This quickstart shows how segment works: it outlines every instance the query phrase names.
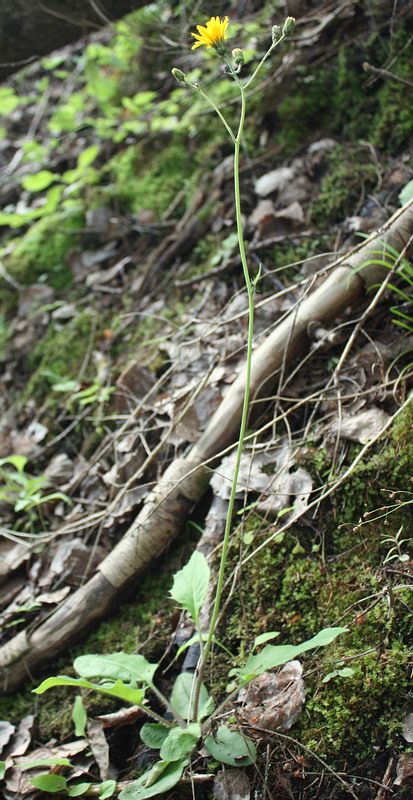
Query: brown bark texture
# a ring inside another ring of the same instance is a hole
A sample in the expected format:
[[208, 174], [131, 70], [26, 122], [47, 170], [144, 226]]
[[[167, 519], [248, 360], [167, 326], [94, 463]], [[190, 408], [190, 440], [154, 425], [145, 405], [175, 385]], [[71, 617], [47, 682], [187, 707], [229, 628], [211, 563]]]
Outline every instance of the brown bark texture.
[[[245, 373], [243, 369], [230, 388], [199, 440], [191, 449], [186, 457], [174, 460], [149, 496], [135, 520], [114, 549], [100, 564], [97, 574], [71, 596], [37, 628], [21, 632], [0, 649], [0, 691], [11, 692], [42, 663], [49, 660], [78, 638], [117, 603], [122, 593], [170, 544], [180, 531], [189, 511], [202, 496], [208, 484], [211, 464], [218, 462], [223, 450], [236, 442], [239, 429], [245, 385]], [[304, 297], [253, 353], [250, 393], [251, 401], [267, 396], [280, 368], [288, 365], [312, 345], [308, 329], [315, 324], [328, 325], [348, 310], [374, 286], [380, 285], [389, 275], [388, 269], [380, 264], [380, 254], [386, 256], [386, 245], [406, 255], [413, 241], [413, 200], [393, 216], [382, 229], [330, 271], [328, 276], [318, 288]]]
[[148, 0], [0, 0], [0, 80], [40, 57], [79, 39], [137, 9], [145, 5]]

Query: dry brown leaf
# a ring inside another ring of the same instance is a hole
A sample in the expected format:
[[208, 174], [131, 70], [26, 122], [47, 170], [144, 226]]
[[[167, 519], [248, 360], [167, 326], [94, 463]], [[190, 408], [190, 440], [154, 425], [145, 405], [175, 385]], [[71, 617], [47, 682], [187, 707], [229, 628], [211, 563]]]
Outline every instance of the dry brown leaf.
[[7, 721], [0, 720], [0, 753], [2, 753], [4, 748], [8, 745], [10, 741], [12, 736], [15, 732], [16, 729], [14, 725]]
[[107, 780], [109, 775], [109, 747], [104, 732], [104, 725], [102, 721], [98, 719], [94, 719], [87, 722], [87, 735], [89, 744], [99, 769], [100, 778], [103, 781]]
[[397, 764], [396, 771], [396, 777], [393, 783], [398, 786], [402, 786], [408, 784], [412, 785], [413, 773], [413, 753], [407, 753], [401, 756]]
[[243, 704], [239, 714], [241, 721], [250, 725], [271, 730], [288, 730], [299, 718], [305, 698], [305, 686], [302, 677], [302, 667], [299, 661], [295, 660], [287, 663], [279, 672], [264, 672], [251, 681], [247, 688], [240, 690], [238, 698]]
[[214, 797], [218, 800], [249, 800], [250, 796], [250, 782], [246, 773], [239, 769], [225, 769], [217, 774], [214, 780], [213, 787]]
[[20, 796], [33, 793], [33, 787], [30, 779], [36, 775], [45, 774], [49, 771], [46, 767], [32, 768], [24, 768], [26, 764], [45, 759], [71, 758], [86, 749], [89, 744], [84, 740], [77, 740], [72, 742], [56, 746], [54, 745], [46, 745], [36, 749], [18, 758], [18, 767], [14, 766], [7, 770], [5, 778], [5, 784], [8, 791], [16, 793]]

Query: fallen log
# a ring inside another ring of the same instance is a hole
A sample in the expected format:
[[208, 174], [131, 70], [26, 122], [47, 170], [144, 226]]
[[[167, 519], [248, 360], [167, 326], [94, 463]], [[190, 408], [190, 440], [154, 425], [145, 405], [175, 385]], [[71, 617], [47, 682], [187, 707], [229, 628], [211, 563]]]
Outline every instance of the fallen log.
[[[220, 452], [237, 441], [246, 375], [241, 371], [198, 441], [184, 458], [177, 459], [169, 466], [127, 532], [111, 553], [103, 560], [94, 576], [36, 628], [32, 627], [20, 632], [0, 649], [0, 682], [3, 693], [12, 692], [40, 665], [50, 660], [84, 633], [118, 603], [127, 586], [134, 582], [169, 545], [178, 534], [190, 510], [202, 496], [208, 484], [212, 462], [218, 462]], [[309, 325], [313, 324], [328, 325], [350, 308], [374, 286], [383, 283], [389, 275], [388, 269], [380, 263], [377, 252], [379, 248], [386, 255], [386, 246], [405, 256], [413, 241], [413, 200], [394, 215], [382, 229], [371, 236], [349, 256], [343, 256], [341, 262], [315, 291], [302, 299], [253, 353], [250, 397], [253, 402], [267, 393], [278, 370], [310, 347]]]

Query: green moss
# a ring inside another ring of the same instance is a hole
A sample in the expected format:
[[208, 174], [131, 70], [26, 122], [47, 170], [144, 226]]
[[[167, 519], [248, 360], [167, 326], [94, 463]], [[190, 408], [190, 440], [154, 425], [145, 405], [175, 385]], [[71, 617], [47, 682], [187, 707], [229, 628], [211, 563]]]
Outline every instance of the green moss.
[[[272, 630], [282, 632], [276, 644], [296, 644], [309, 638], [322, 628], [339, 625], [348, 627], [348, 632], [338, 637], [334, 644], [302, 658], [307, 689], [307, 706], [291, 734], [335, 769], [375, 776], [375, 760], [391, 752], [399, 755], [406, 746], [399, 733], [402, 709], [410, 693], [409, 668], [413, 630], [411, 589], [400, 587], [409, 581], [410, 569], [404, 575], [399, 561], [390, 562], [397, 572], [386, 571], [385, 560], [391, 545], [385, 539], [395, 535], [403, 523], [408, 539], [411, 519], [408, 506], [397, 506], [397, 499], [406, 500], [406, 477], [413, 471], [413, 444], [411, 440], [413, 409], [409, 408], [397, 419], [387, 440], [365, 462], [360, 464], [324, 506], [317, 528], [295, 524], [278, 546], [274, 541], [244, 565], [236, 590], [232, 592], [225, 614], [225, 627], [219, 634], [236, 655], [243, 646], [247, 653], [256, 634]], [[239, 550], [252, 536], [254, 549], [271, 534], [271, 529], [253, 513], [232, 542], [231, 561], [234, 568], [239, 562]], [[218, 655], [209, 678], [218, 696], [222, 696], [227, 682], [228, 660]], [[383, 486], [396, 492], [393, 503], [398, 508], [394, 514], [383, 515]], [[353, 669], [349, 677], [335, 676], [325, 683], [322, 679], [335, 669], [337, 662]], [[379, 509], [372, 521], [357, 525], [363, 512]], [[323, 472], [330, 466], [327, 454], [321, 453], [317, 467]], [[406, 542], [404, 551], [411, 552], [412, 542]]]
[[407, 144], [411, 135], [412, 121], [412, 110], [410, 100], [410, 88], [387, 78], [370, 80], [363, 71], [363, 62], [370, 62], [376, 66], [392, 64], [391, 71], [397, 76], [413, 81], [413, 66], [410, 53], [412, 28], [407, 24], [397, 30], [390, 36], [382, 31], [369, 34], [368, 27], [365, 22], [363, 36], [347, 45], [337, 41], [331, 44], [337, 46], [338, 55], [326, 63], [297, 67], [295, 81], [290, 87], [289, 93], [281, 102], [278, 109], [279, 121], [277, 140], [288, 153], [303, 145], [303, 130], [307, 131], [310, 139], [318, 135], [331, 135], [350, 140], [365, 139], [392, 154]]
[[35, 346], [29, 358], [29, 365], [32, 372], [24, 393], [28, 397], [35, 397], [39, 401], [49, 394], [51, 385], [60, 379], [77, 378], [82, 363], [90, 343], [90, 338], [94, 320], [93, 313], [86, 311], [71, 320], [62, 329], [56, 329], [55, 323], [50, 323], [44, 335]]
[[[379, 82], [378, 101], [378, 108], [372, 124], [370, 137], [374, 145], [380, 148], [385, 148], [391, 154], [398, 153], [403, 146], [410, 140], [412, 129], [412, 121], [413, 115], [411, 103], [411, 87], [393, 80], [385, 79]], [[390, 71], [396, 76], [413, 83], [413, 65], [411, 57], [411, 42], [412, 30], [404, 26], [395, 30], [391, 42], [390, 50], [388, 54], [387, 63], [391, 63]]]
[[377, 166], [372, 163], [370, 150], [359, 146], [337, 147], [326, 155], [327, 170], [321, 182], [319, 192], [312, 209], [312, 219], [321, 228], [340, 221], [346, 216], [353, 212], [358, 201], [366, 196], [369, 190], [373, 188], [377, 181]]
[[110, 177], [113, 195], [124, 209], [137, 213], [143, 209], [154, 211], [158, 217], [166, 210], [182, 187], [183, 183], [183, 176], [187, 174], [188, 166], [187, 150], [184, 142], [177, 137], [177, 141], [169, 142], [166, 147], [165, 141], [151, 141], [151, 150], [150, 154], [145, 151], [145, 147], [131, 146], [114, 156], [107, 165], [107, 171]]
[[32, 284], [43, 280], [58, 291], [71, 285], [72, 279], [71, 271], [64, 261], [65, 256], [69, 249], [77, 245], [78, 239], [74, 231], [85, 226], [83, 217], [77, 216], [67, 217], [67, 215], [55, 214], [33, 224], [30, 228], [17, 242], [10, 257], [7, 261], [7, 270], [16, 280], [25, 285]]

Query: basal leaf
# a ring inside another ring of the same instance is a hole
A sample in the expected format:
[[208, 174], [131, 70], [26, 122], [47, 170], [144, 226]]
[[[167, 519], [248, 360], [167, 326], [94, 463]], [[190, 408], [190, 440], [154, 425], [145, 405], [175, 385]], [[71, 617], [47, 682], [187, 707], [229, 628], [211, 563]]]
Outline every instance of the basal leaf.
[[257, 757], [256, 750], [254, 743], [249, 739], [223, 725], [219, 727], [215, 736], [211, 735], [207, 736], [204, 742], [206, 748], [213, 758], [220, 762], [233, 766], [246, 766], [255, 762]]
[[140, 730], [140, 737], [145, 745], [153, 749], [160, 749], [162, 745], [169, 733], [170, 729], [166, 726], [159, 723], [145, 723]]
[[[193, 686], [194, 676], [190, 673], [180, 673], [174, 684], [170, 700], [172, 707], [183, 719], [187, 719], [191, 711], [190, 707], [193, 696]], [[210, 697], [209, 692], [203, 683], [202, 683], [199, 698], [199, 707], [201, 708], [206, 704]]]
[[42, 682], [40, 686], [33, 690], [34, 693], [41, 694], [51, 688], [58, 686], [71, 686], [92, 689], [101, 693], [119, 698], [135, 705], [141, 705], [143, 701], [145, 693], [143, 689], [135, 689], [127, 686], [121, 681], [117, 681], [112, 685], [101, 685], [95, 684], [83, 678], [76, 679], [66, 676], [57, 676], [49, 678]]
[[30, 780], [34, 787], [43, 791], [51, 793], [55, 793], [64, 791], [67, 787], [67, 781], [63, 776], [51, 774], [46, 775], [33, 776]]
[[96, 655], [87, 654], [76, 658], [74, 662], [74, 667], [77, 673], [83, 678], [107, 678], [124, 681], [151, 684], [158, 665], [155, 663], [150, 663], [141, 654], [129, 654], [122, 652], [116, 652], [110, 654]]
[[115, 791], [117, 786], [116, 781], [112, 780], [108, 780], [103, 782], [99, 785], [99, 796], [100, 800], [105, 800], [113, 795]]
[[210, 574], [210, 569], [204, 555], [195, 550], [187, 564], [179, 571], [175, 574], [172, 588], [170, 592], [172, 598], [178, 602], [190, 615], [195, 622], [197, 619], [199, 610], [206, 598]]
[[163, 761], [175, 761], [183, 758], [191, 753], [194, 749], [201, 735], [201, 726], [197, 723], [191, 723], [185, 728], [176, 727], [170, 730], [160, 750], [160, 756]]
[[67, 785], [66, 792], [69, 797], [77, 797], [85, 794], [92, 785], [91, 782], [84, 782], [75, 784]]
[[168, 791], [176, 785], [180, 779], [184, 768], [188, 763], [188, 759], [183, 759], [169, 763], [157, 762], [163, 766], [161, 774], [152, 784], [151, 778], [156, 768], [153, 768], [120, 792], [119, 796], [119, 800], [141, 800], [161, 794]]

